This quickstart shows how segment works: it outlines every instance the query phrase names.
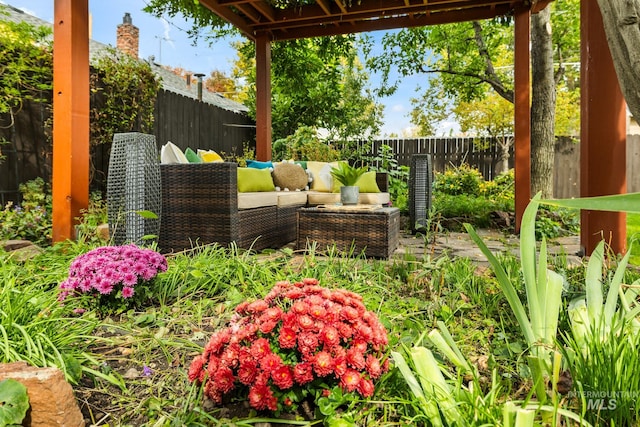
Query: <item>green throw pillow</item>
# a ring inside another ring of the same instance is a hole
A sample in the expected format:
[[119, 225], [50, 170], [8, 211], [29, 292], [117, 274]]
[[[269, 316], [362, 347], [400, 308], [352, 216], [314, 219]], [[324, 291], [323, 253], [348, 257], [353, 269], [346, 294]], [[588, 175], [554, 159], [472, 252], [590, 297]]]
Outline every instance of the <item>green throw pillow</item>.
[[196, 152], [195, 152], [190, 148], [186, 148], [185, 152], [184, 153], [189, 163], [201, 163], [202, 159], [198, 156]]
[[[379, 193], [381, 192], [377, 184], [375, 171], [368, 171], [361, 176], [358, 180], [356, 184], [359, 188], [359, 193]], [[336, 181], [335, 180], [334, 185], [333, 192], [336, 193], [340, 192], [340, 188], [341, 184]]]
[[270, 169], [242, 168], [237, 168], [237, 183], [239, 192], [252, 192], [275, 191], [275, 188]]

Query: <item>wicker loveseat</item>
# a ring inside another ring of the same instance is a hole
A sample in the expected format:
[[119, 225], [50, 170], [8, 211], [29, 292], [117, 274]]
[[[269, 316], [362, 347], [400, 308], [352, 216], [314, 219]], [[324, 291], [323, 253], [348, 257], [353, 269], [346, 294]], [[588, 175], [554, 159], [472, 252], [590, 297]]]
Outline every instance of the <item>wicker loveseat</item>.
[[[162, 187], [162, 210], [158, 246], [162, 252], [178, 251], [191, 248], [196, 245], [215, 243], [225, 246], [235, 243], [240, 248], [259, 250], [267, 248], [278, 248], [296, 240], [296, 211], [301, 207], [308, 206], [309, 200], [329, 200], [340, 195], [321, 195], [308, 191], [287, 192], [283, 191], [272, 191], [256, 193], [238, 193], [237, 163], [227, 162], [213, 163], [165, 164], [160, 166]], [[381, 193], [374, 199], [388, 202], [388, 176], [383, 173], [378, 173], [375, 178]]]

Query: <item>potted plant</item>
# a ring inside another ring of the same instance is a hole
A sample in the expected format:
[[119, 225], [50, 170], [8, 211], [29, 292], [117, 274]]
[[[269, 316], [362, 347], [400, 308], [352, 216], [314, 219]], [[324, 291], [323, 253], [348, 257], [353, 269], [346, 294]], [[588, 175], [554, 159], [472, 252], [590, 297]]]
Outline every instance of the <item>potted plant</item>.
[[355, 167], [350, 165], [346, 162], [340, 162], [337, 167], [332, 168], [330, 172], [334, 179], [335, 179], [342, 185], [340, 188], [340, 200], [343, 205], [354, 205], [358, 203], [359, 193], [359, 187], [356, 185], [360, 177], [367, 172], [367, 167]]

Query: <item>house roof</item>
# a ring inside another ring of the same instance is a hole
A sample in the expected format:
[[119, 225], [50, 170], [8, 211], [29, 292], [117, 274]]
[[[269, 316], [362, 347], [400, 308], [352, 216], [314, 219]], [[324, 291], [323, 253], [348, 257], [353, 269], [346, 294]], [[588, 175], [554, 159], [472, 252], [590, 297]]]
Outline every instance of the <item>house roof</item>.
[[[183, 78], [164, 68], [155, 62], [153, 56], [147, 60], [139, 59], [149, 64], [152, 70], [161, 80], [162, 88], [168, 91], [193, 99], [198, 99], [198, 94], [197, 85], [194, 80], [192, 84], [188, 86]], [[0, 4], [0, 20], [6, 20], [18, 23], [21, 22], [26, 22], [34, 26], [44, 26], [52, 28], [52, 23], [46, 21], [35, 16], [29, 14], [13, 6]], [[245, 113], [249, 110], [245, 105], [223, 97], [222, 95], [202, 89], [202, 102], [210, 104], [222, 109], [239, 113]], [[90, 61], [93, 61], [100, 56], [107, 53], [112, 46], [90, 39], [89, 44]]]

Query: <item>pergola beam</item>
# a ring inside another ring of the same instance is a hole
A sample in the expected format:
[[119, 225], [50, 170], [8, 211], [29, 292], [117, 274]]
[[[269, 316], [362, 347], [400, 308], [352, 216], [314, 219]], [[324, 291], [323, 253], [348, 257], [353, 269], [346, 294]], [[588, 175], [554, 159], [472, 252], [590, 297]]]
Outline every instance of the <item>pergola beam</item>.
[[75, 237], [75, 225], [81, 211], [88, 207], [89, 185], [89, 49], [88, 0], [54, 0], [53, 112], [53, 141], [54, 145], [52, 191], [53, 198], [52, 221], [52, 241], [57, 242]]
[[531, 199], [531, 142], [530, 71], [530, 11], [524, 7], [515, 12], [514, 47], [514, 135], [515, 143], [515, 165], [514, 169], [515, 181], [515, 199], [516, 231], [519, 230], [524, 211]]
[[[584, 197], [626, 193], [626, 104], [619, 85], [605, 33], [601, 13], [596, 1], [581, 1], [581, 104], [580, 171], [580, 195]], [[580, 240], [585, 254], [591, 254], [599, 242], [604, 239], [610, 246], [611, 251], [618, 254], [626, 252], [626, 215], [620, 212], [582, 211]]]

